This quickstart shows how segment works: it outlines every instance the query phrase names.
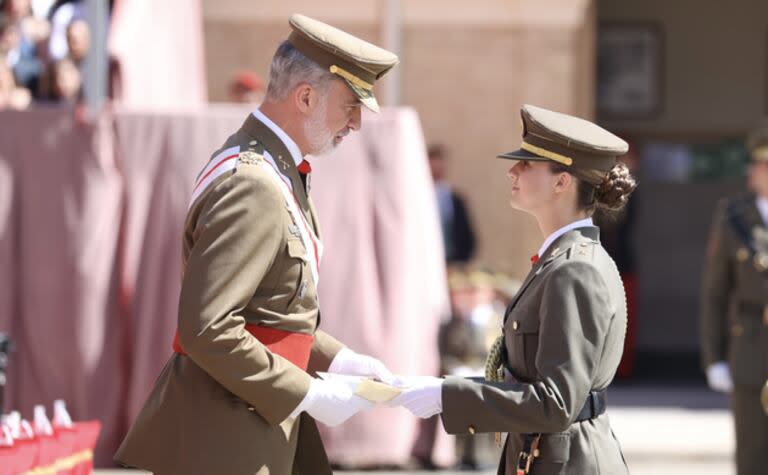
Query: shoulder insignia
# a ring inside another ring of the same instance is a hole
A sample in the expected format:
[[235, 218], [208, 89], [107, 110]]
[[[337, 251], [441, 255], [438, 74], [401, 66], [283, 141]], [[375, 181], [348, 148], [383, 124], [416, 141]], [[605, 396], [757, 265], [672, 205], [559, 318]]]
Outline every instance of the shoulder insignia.
[[595, 251], [597, 241], [582, 241], [573, 245], [569, 250], [567, 258], [570, 259], [591, 259]]
[[252, 165], [256, 165], [260, 163], [263, 159], [262, 155], [251, 150], [247, 150], [240, 153], [238, 159], [238, 164]]

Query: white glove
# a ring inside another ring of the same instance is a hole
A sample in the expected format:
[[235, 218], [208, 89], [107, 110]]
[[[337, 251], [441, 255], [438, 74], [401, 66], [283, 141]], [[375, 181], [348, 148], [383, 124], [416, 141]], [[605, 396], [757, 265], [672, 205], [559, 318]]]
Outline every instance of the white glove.
[[341, 424], [361, 410], [369, 410], [374, 404], [354, 394], [352, 390], [345, 384], [337, 381], [330, 381], [312, 378], [309, 389], [305, 397], [290, 416], [295, 417], [305, 411], [316, 420], [328, 426], [335, 426]]
[[730, 393], [733, 388], [733, 384], [729, 368], [727, 362], [721, 361], [709, 365], [706, 370], [707, 381], [710, 388], [715, 391], [726, 393]]
[[422, 418], [428, 418], [442, 412], [442, 385], [444, 381], [442, 378], [430, 377], [411, 377], [396, 381], [406, 384], [401, 393], [387, 404], [389, 407], [399, 406], [403, 406], [416, 416]]
[[379, 360], [370, 356], [357, 353], [347, 348], [343, 348], [337, 354], [332, 361], [328, 370], [329, 373], [365, 376], [369, 376], [389, 384], [393, 383], [394, 377], [388, 368]]

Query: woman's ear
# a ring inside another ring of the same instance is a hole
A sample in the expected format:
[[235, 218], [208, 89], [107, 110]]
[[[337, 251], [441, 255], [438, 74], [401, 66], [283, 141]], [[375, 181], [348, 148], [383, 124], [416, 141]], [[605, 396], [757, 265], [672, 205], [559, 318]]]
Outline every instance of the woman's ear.
[[561, 193], [568, 189], [574, 181], [572, 175], [566, 172], [558, 173], [554, 185], [554, 191], [557, 193]]

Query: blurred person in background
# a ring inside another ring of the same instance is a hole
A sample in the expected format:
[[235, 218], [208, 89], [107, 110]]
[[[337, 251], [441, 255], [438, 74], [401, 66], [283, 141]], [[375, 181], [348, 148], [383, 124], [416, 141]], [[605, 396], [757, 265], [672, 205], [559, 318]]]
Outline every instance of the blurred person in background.
[[47, 19], [50, 11], [56, 0], [31, 0], [31, 5], [32, 11], [34, 16], [41, 19]]
[[[466, 272], [455, 270], [449, 275], [449, 293], [452, 313], [450, 319], [442, 324], [439, 331], [438, 341], [441, 363], [441, 375], [464, 377], [482, 377], [484, 373], [484, 364], [490, 345], [497, 336], [503, 310], [497, 313], [492, 275], [482, 271]], [[478, 469], [488, 464], [481, 459], [484, 452], [479, 453], [479, 445], [491, 442], [487, 438], [480, 441], [477, 436], [458, 434], [456, 438], [456, 449], [459, 469], [463, 470]]]
[[17, 52], [20, 42], [18, 30], [9, 16], [0, 10], [0, 63], [12, 69], [14, 62], [14, 56]]
[[431, 175], [433, 179], [441, 224], [446, 260], [450, 264], [466, 264], [473, 257], [475, 249], [475, 237], [470, 218], [464, 200], [447, 181], [447, 152], [443, 145], [435, 144], [429, 146], [427, 151]]
[[229, 87], [229, 98], [230, 102], [236, 103], [258, 105], [262, 103], [266, 90], [263, 79], [256, 73], [249, 71], [243, 71], [235, 75]]
[[292, 15], [290, 37], [279, 46], [273, 58], [266, 100], [209, 160], [193, 190], [184, 231], [183, 274], [174, 351], [115, 457], [124, 464], [153, 471], [157, 475], [180, 474], [332, 474], [315, 421], [334, 426], [370, 406], [343, 382], [315, 377], [317, 371], [368, 376], [392, 382], [392, 375], [380, 360], [351, 351], [321, 329], [317, 288], [322, 247], [317, 218], [307, 188], [311, 167], [304, 157], [327, 154], [349, 133], [360, 129], [362, 105], [378, 112], [373, 83], [398, 63], [396, 55], [318, 21], [299, 15]]
[[32, 91], [36, 91], [39, 79], [43, 71], [43, 62], [38, 54], [38, 45], [43, 44], [50, 32], [50, 27], [47, 21], [32, 16], [29, 0], [3, 0], [1, 10], [10, 23], [15, 35], [12, 48], [6, 53], [6, 62], [12, 69], [17, 85], [28, 89]]
[[75, 19], [67, 26], [66, 33], [66, 37], [68, 49], [68, 53], [67, 57], [70, 59], [80, 68], [90, 48], [91, 42], [91, 34], [89, 25], [85, 20], [79, 19]]
[[768, 419], [761, 408], [760, 391], [768, 375], [768, 220], [768, 126], [751, 132], [746, 144], [751, 160], [748, 171], [748, 193], [720, 201], [714, 213], [707, 251], [703, 282], [701, 308], [701, 356], [708, 383], [713, 390], [730, 394], [731, 406], [734, 415], [736, 442], [736, 463], [738, 475], [764, 474], [768, 465]]
[[441, 359], [441, 374], [445, 375], [470, 376], [482, 376], [484, 371], [484, 363], [487, 352], [484, 336], [484, 326], [476, 323], [473, 319], [473, 314], [478, 306], [476, 295], [476, 289], [469, 275], [461, 271], [452, 271], [449, 277], [449, 292], [451, 307], [451, 317], [441, 325], [438, 336], [438, 347]]
[[614, 475], [629, 473], [621, 449], [606, 415], [606, 392], [620, 361], [626, 327], [626, 308], [623, 286], [614, 262], [599, 242], [599, 230], [590, 219], [597, 208], [621, 209], [636, 186], [626, 166], [616, 160], [629, 148], [623, 140], [589, 121], [525, 104], [521, 110], [524, 134], [521, 149], [498, 156], [515, 161], [507, 174], [511, 181], [511, 207], [533, 215], [546, 239], [532, 260], [532, 269], [505, 314], [503, 333], [489, 353], [485, 380], [458, 378], [423, 378], [406, 389], [390, 404], [403, 406], [421, 418], [441, 413], [445, 430], [456, 435], [489, 432], [509, 432], [498, 473], [547, 475], [604, 473]]
[[51, 27], [50, 35], [48, 43], [48, 51], [47, 56], [54, 62], [66, 57], [69, 53], [67, 34], [67, 30], [70, 24], [76, 20], [86, 20], [86, 5], [80, 0], [57, 0], [50, 9], [49, 14], [49, 20]]
[[0, 63], [0, 110], [7, 109], [23, 110], [27, 108], [31, 101], [31, 95], [28, 89], [17, 87], [11, 69], [6, 65]]
[[40, 87], [38, 95], [41, 99], [53, 102], [60, 102], [74, 104], [81, 102], [83, 97], [83, 74], [82, 66], [91, 44], [90, 28], [86, 21], [81, 19], [75, 19], [68, 26], [66, 30], [67, 46], [67, 53], [65, 57], [49, 63], [40, 82]]
[[51, 66], [50, 87], [51, 87], [49, 99], [56, 102], [71, 104], [76, 104], [82, 100], [82, 75], [75, 62], [68, 58], [56, 62]]

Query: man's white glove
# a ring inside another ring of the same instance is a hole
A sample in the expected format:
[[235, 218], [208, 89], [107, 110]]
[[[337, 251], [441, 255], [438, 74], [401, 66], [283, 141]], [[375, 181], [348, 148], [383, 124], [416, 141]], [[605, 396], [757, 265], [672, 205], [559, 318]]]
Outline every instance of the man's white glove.
[[728, 364], [724, 361], [720, 361], [709, 365], [706, 370], [707, 381], [710, 388], [716, 391], [726, 393], [730, 393], [733, 388], [733, 384]]
[[394, 377], [388, 368], [379, 360], [370, 356], [357, 353], [348, 348], [344, 348], [337, 353], [332, 361], [328, 370], [329, 373], [365, 376], [369, 376], [389, 384], [393, 383]]
[[387, 404], [389, 407], [403, 406], [416, 416], [422, 418], [428, 418], [442, 412], [442, 385], [444, 381], [442, 378], [430, 377], [407, 377], [394, 383], [399, 386], [404, 386], [401, 393]]
[[352, 390], [344, 383], [313, 378], [306, 396], [294, 410], [290, 417], [297, 417], [303, 410], [316, 420], [328, 426], [335, 426], [341, 424], [361, 410], [369, 410], [374, 404], [354, 394]]

